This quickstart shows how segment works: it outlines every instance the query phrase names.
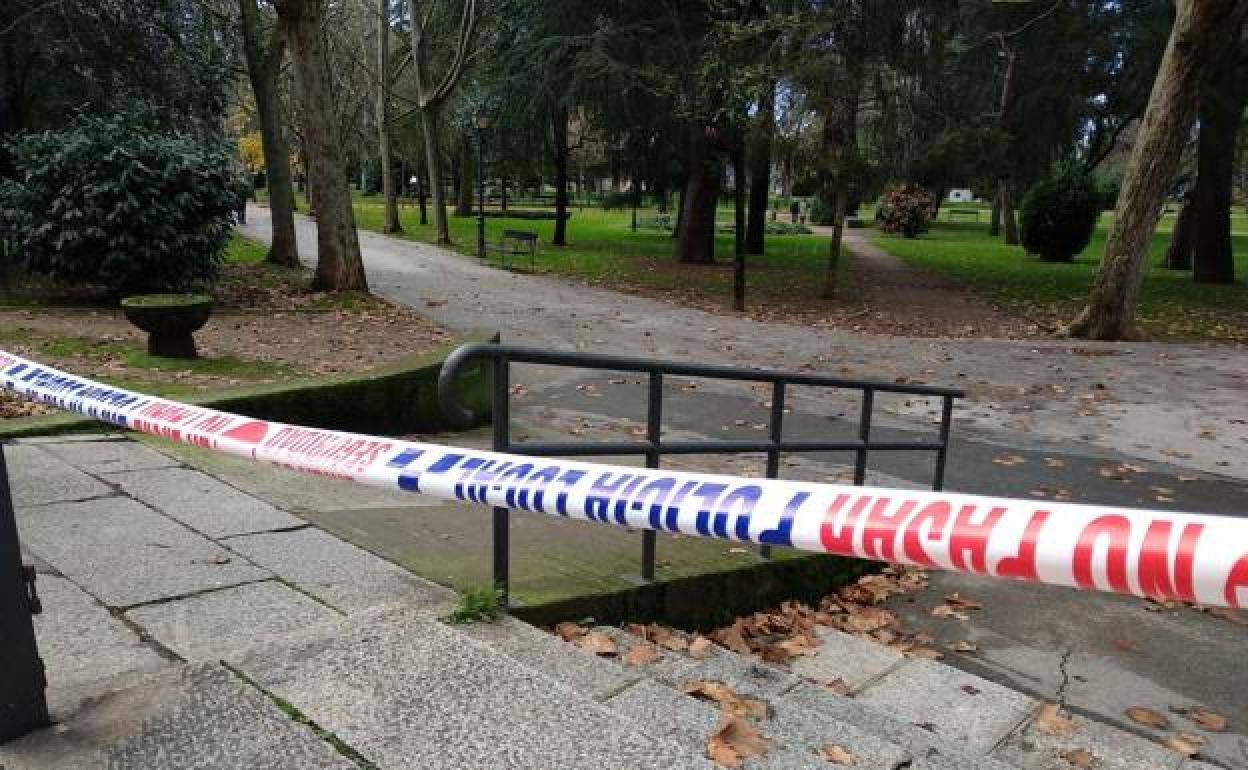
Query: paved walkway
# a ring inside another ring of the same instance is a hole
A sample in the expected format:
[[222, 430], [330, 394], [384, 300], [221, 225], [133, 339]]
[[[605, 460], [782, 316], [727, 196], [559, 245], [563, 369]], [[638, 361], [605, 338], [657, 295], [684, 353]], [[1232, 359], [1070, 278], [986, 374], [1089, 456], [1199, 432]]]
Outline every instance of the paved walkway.
[[[301, 479], [307, 496], [359, 506], [394, 504], [397, 494], [270, 468], [272, 495], [255, 495], [151, 447], [115, 436], [21, 440], [5, 449], [26, 559], [37, 564], [45, 612], [35, 619], [56, 725], [0, 747], [0, 767], [10, 770], [109, 768], [119, 770], [475, 770], [479, 768], [710, 769], [705, 748], [720, 719], [716, 708], [685, 693], [690, 682], [716, 681], [766, 705], [759, 722], [768, 753], [743, 765], [758, 770], [828, 767], [820, 752], [832, 744], [854, 756], [854, 767], [876, 770], [948, 770], [1068, 767], [1070, 752], [1084, 751], [1109, 770], [1206, 770], [1248, 767], [1236, 714], [1228, 732], [1209, 732], [1179, 721], [1168, 730], [1139, 735], [1079, 714], [1058, 736], [1046, 731], [1037, 698], [929, 660], [906, 659], [839, 632], [824, 632], [818, 654], [787, 671], [716, 648], [700, 659], [665, 647], [650, 664], [631, 665], [622, 657], [638, 640], [608, 628], [622, 655], [603, 658], [512, 619], [485, 625], [449, 626], [441, 621], [454, 598], [450, 592], [315, 528], [270, 498], [289, 499]], [[1211, 765], [1164, 749], [1157, 740], [1179, 729], [1194, 733]], [[1131, 703], [1164, 710], [1152, 692], [1136, 691]], [[851, 690], [843, 696], [825, 686], [843, 678]], [[1222, 671], [1232, 677], [1243, 667], [1231, 661]]]
[[[1089, 344], [887, 338], [836, 332], [811, 334], [805, 329], [718, 315], [573, 284], [556, 278], [502, 272], [455, 253], [364, 232], [360, 236], [374, 288], [454, 326], [501, 328], [506, 341], [588, 350], [617, 350], [679, 358], [827, 371], [846, 375], [963, 385], [972, 396], [957, 416], [947, 487], [966, 492], [1244, 515], [1247, 496], [1245, 351], [1230, 346]], [[957, 657], [951, 664], [1038, 696], [1049, 698], [1067, 677], [1080, 676], [1099, 683], [1107, 698], [1078, 695], [1081, 706], [1110, 720], [1122, 716], [1118, 703], [1145, 689], [1164, 707], [1168, 692], [1248, 718], [1236, 656], [1248, 639], [1248, 629], [1222, 618], [1186, 609], [1161, 613], [1139, 600], [1012, 584], [955, 574], [934, 575], [932, 596], [958, 592], [983, 602], [986, 610], [956, 623], [927, 614], [924, 603], [897, 607], [910, 628], [946, 640], [976, 639], [982, 654]], [[525, 430], [536, 427], [579, 436], [629, 436], [641, 416], [642, 389], [626, 378], [519, 369], [515, 411]], [[665, 395], [665, 428], [686, 436], [747, 437], [766, 420], [765, 396], [704, 383], [692, 391], [673, 385]], [[323, 519], [337, 534], [381, 551], [410, 567], [424, 548], [420, 535], [380, 521], [336, 526], [334, 517]], [[857, 405], [846, 399], [796, 392], [793, 437], [820, 438], [839, 429]], [[930, 432], [933, 406], [918, 398], [883, 402], [882, 430], [901, 440]], [[931, 469], [925, 458], [877, 455], [870, 460], [877, 484], [925, 484]], [[819, 480], [843, 478], [845, 457], [787, 458], [781, 472], [785, 477]], [[714, 461], [689, 457], [707, 470], [757, 474], [762, 470], [756, 458]], [[268, 211], [255, 209], [248, 232], [263, 239]], [[314, 227], [300, 219], [300, 243], [314, 243]], [[671, 546], [660, 541], [661, 564]]]
[[[883, 337], [823, 330], [815, 335], [805, 328], [710, 313], [569, 282], [555, 277], [526, 275], [498, 270], [446, 250], [362, 231], [359, 235], [371, 284], [378, 293], [417, 308], [450, 328], [501, 328], [505, 341], [568, 349], [626, 352], [702, 361], [821, 371], [858, 377], [946, 384], [967, 388], [972, 399], [959, 414], [958, 431], [1017, 448], [1065, 441], [1084, 454], [1103, 449], [1169, 465], [1248, 480], [1248, 354], [1239, 346], [1145, 343], [1127, 345], [1060, 341], [952, 340]], [[270, 236], [268, 209], [252, 205], [243, 233], [264, 242]], [[300, 216], [297, 221], [299, 244], [305, 260], [315, 255], [315, 223]], [[818, 414], [822, 403], [812, 398], [797, 403]]]

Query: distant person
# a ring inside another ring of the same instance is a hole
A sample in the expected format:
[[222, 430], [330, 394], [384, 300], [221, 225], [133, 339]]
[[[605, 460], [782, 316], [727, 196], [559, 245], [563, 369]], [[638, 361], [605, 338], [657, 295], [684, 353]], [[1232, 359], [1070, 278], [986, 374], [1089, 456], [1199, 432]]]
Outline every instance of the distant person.
[[800, 213], [800, 224], [805, 225], [807, 220], [807, 217], [809, 209], [809, 204], [802, 203], [799, 209]]
[[800, 203], [796, 200], [792, 200], [790, 207], [791, 222], [796, 223], [798, 222], [801, 208]]

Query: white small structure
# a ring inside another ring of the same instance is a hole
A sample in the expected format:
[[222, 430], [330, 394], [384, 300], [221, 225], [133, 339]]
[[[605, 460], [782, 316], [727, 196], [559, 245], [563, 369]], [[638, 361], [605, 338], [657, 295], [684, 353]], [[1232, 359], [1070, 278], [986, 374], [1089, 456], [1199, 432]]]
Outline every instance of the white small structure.
[[947, 201], [951, 203], [971, 203], [974, 199], [973, 190], [962, 188], [949, 189], [947, 196]]

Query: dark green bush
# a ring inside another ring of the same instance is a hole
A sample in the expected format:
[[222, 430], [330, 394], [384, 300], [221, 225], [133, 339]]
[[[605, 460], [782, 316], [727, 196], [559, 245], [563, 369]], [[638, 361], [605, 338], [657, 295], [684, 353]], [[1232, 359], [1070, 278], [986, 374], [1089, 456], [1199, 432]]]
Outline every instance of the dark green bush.
[[234, 213], [248, 193], [249, 182], [234, 164], [232, 148], [224, 141], [199, 140], [153, 131], [128, 118], [83, 118], [67, 129], [20, 136], [8, 145], [14, 171], [10, 178], [0, 180], [0, 238], [7, 242], [18, 267], [66, 285], [99, 287], [116, 294], [180, 292], [206, 288], [215, 279]]
[[1056, 169], [1047, 177], [1034, 184], [1025, 195], [1020, 206], [1019, 235], [1026, 251], [1050, 262], [1069, 262], [1086, 247], [1094, 231], [1102, 206], [1103, 196], [1094, 179], [1071, 165], [1067, 164]]

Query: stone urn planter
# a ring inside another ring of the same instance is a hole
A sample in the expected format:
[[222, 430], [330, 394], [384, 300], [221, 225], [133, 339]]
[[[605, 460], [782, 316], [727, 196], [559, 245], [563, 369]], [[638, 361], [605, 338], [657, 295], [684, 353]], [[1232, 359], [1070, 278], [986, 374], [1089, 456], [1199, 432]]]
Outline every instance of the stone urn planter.
[[122, 310], [131, 323], [148, 333], [148, 353], [157, 356], [176, 358], [197, 358], [197, 353], [193, 333], [201, 328], [210, 317], [214, 302], [213, 296], [200, 294], [153, 294], [127, 297], [121, 301]]

